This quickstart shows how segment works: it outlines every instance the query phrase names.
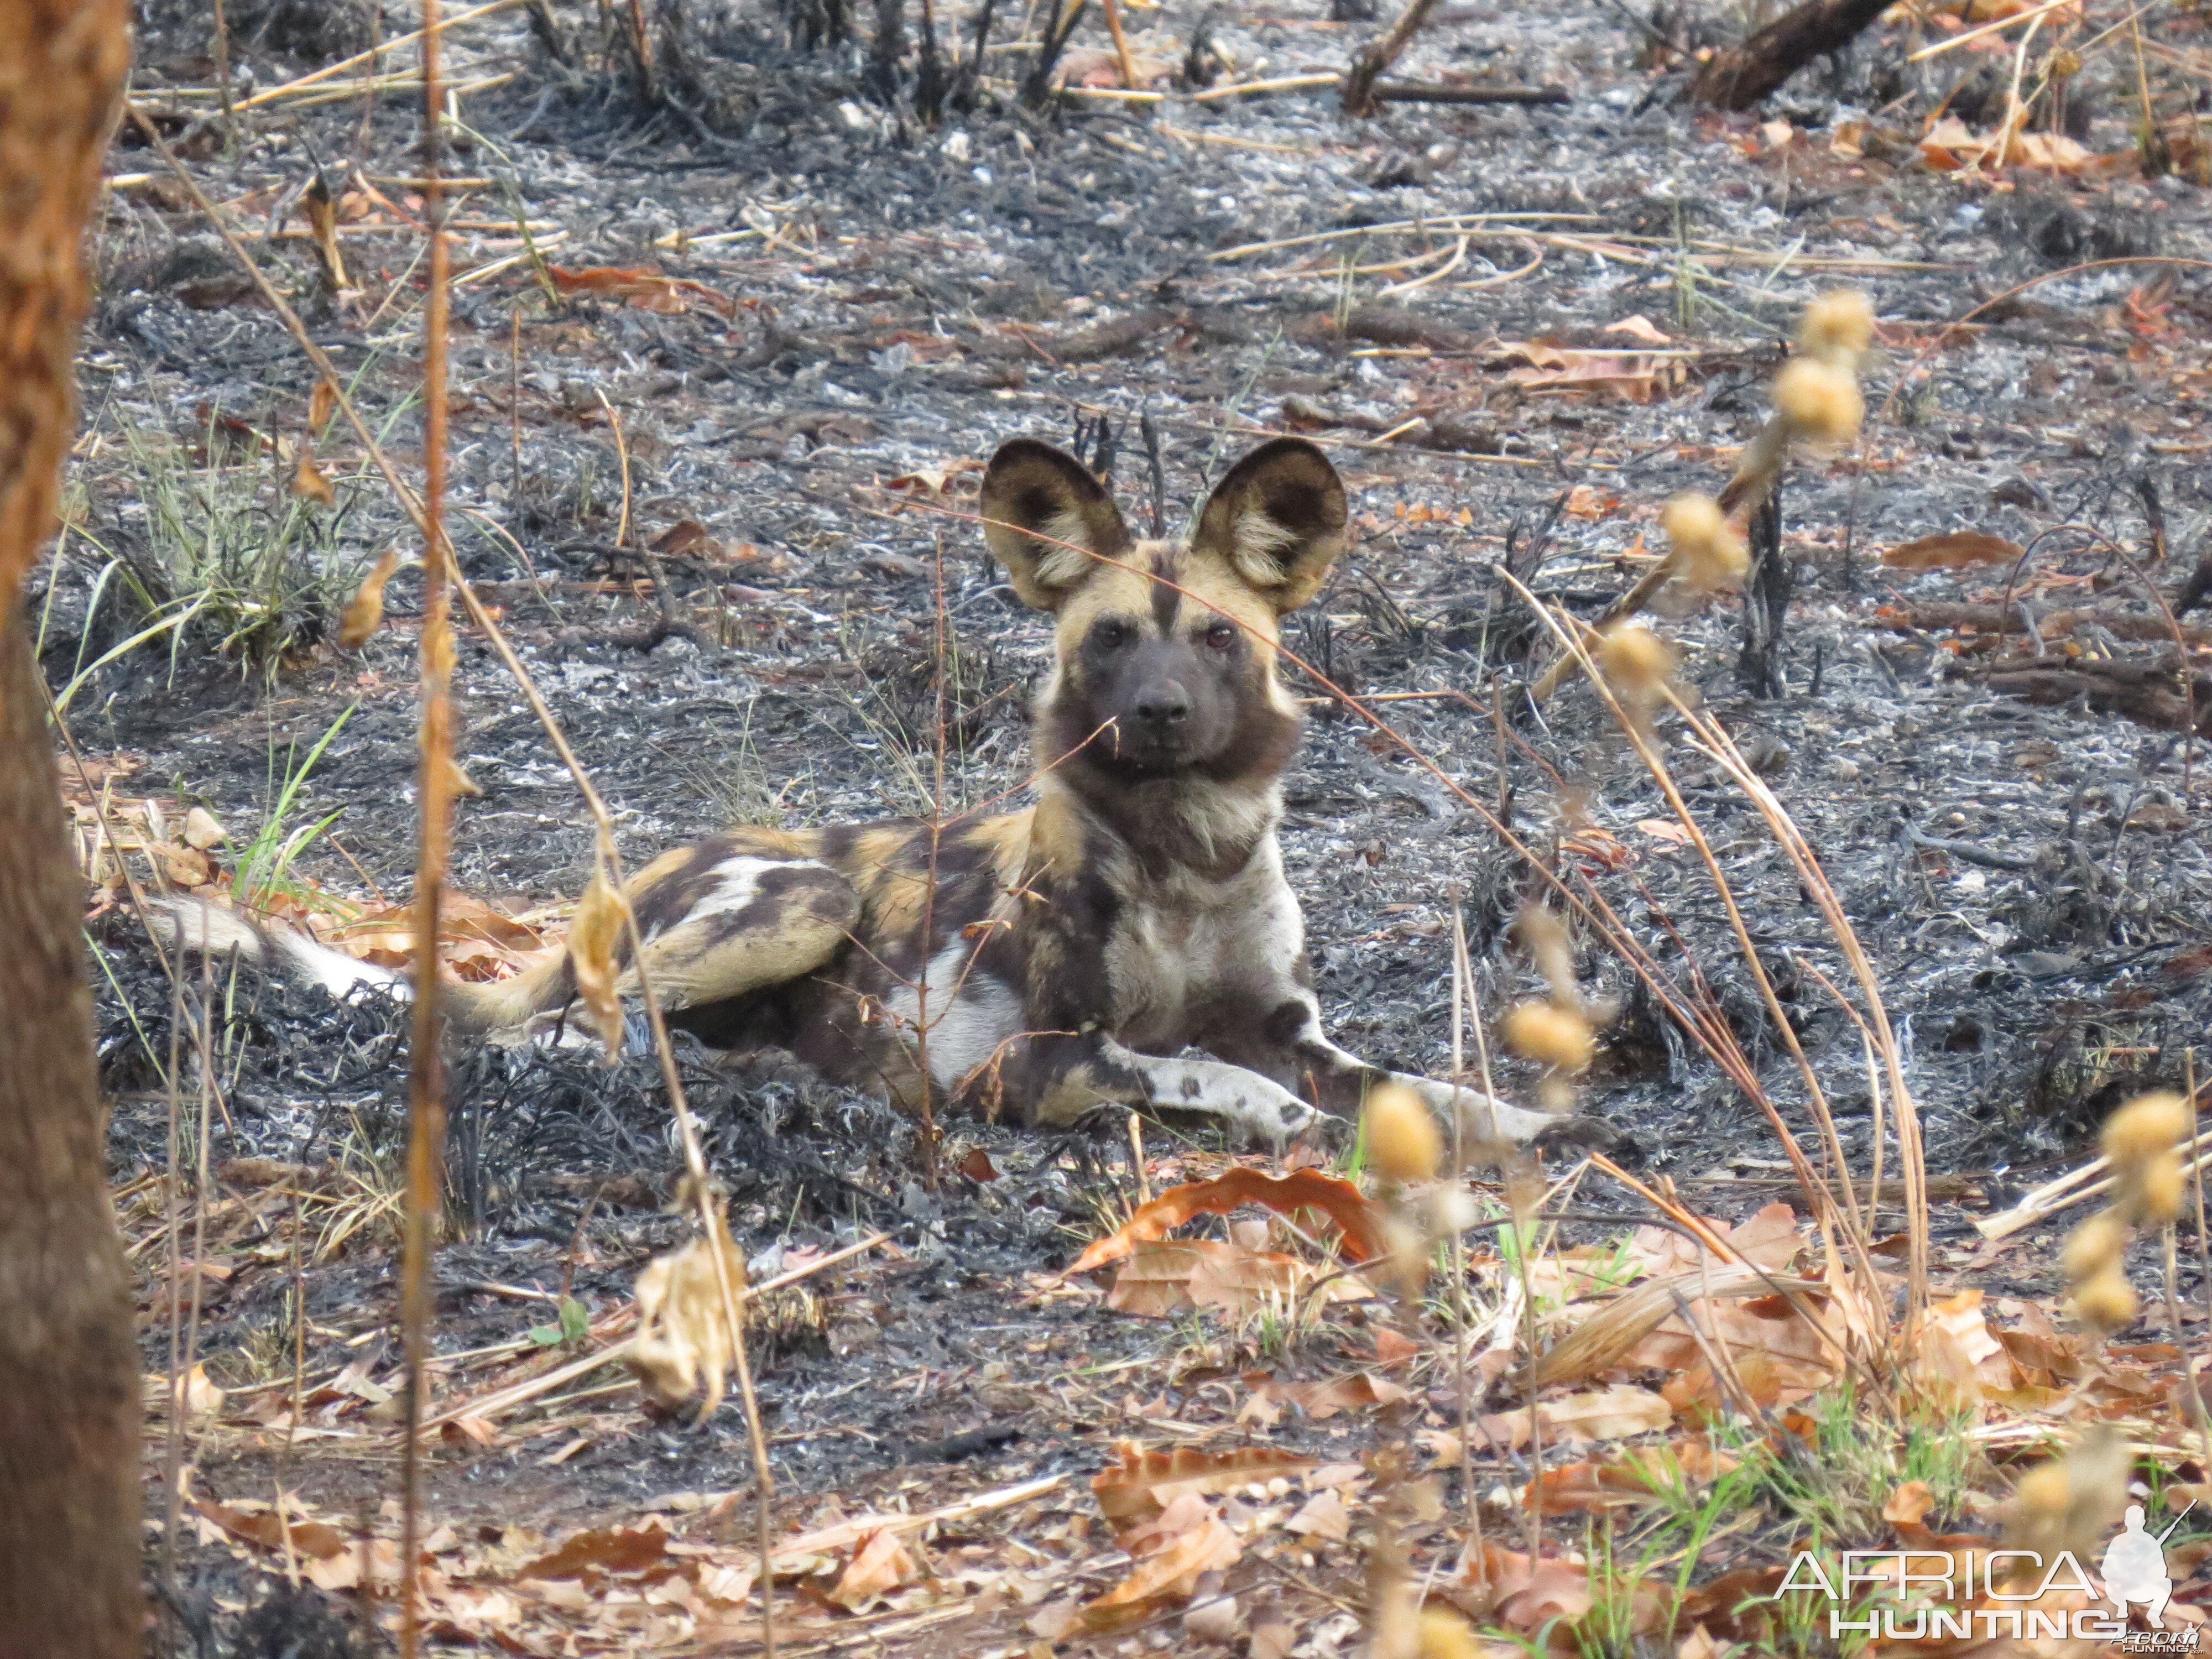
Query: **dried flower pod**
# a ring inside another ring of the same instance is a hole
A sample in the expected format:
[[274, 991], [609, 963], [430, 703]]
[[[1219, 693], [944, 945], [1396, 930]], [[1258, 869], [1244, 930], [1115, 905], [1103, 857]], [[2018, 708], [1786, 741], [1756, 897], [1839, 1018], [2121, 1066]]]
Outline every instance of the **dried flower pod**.
[[1799, 438], [1827, 445], [1847, 442], [1858, 433], [1864, 412], [1863, 399], [1850, 368], [1808, 356], [1800, 356], [1784, 364], [1773, 382], [1772, 395], [1776, 410]]
[[2074, 1312], [2084, 1322], [2108, 1333], [2132, 1323], [2140, 1311], [2140, 1299], [2116, 1262], [2075, 1288], [2071, 1297]]
[[1595, 1054], [1595, 1036], [1589, 1021], [1578, 1013], [1547, 1002], [1532, 1000], [1519, 1004], [1508, 1012], [1503, 1024], [1504, 1038], [1516, 1053], [1567, 1073], [1578, 1073], [1587, 1068]]
[[2180, 1213], [2186, 1183], [2179, 1154], [2170, 1149], [2142, 1164], [2136, 1171], [2128, 1195], [2133, 1218], [2141, 1224], [2162, 1226], [2175, 1220]]
[[1481, 1650], [1467, 1622], [1455, 1613], [1439, 1609], [1424, 1611], [1419, 1617], [1418, 1631], [1418, 1659], [1476, 1659]]
[[1577, 1007], [1580, 1003], [1580, 989], [1575, 969], [1572, 941], [1565, 926], [1553, 911], [1541, 904], [1532, 903], [1522, 910], [1514, 927], [1520, 943], [1528, 951], [1532, 963], [1545, 979], [1553, 1000], [1564, 1007]]
[[1425, 1103], [1410, 1090], [1397, 1085], [1385, 1085], [1370, 1093], [1364, 1115], [1364, 1142], [1370, 1162], [1380, 1173], [1405, 1184], [1434, 1178], [1442, 1160], [1441, 1134]]
[[2106, 1122], [2102, 1135], [2102, 1149], [2106, 1157], [2124, 1170], [2172, 1149], [2190, 1133], [2192, 1115], [2189, 1103], [2179, 1093], [2163, 1091], [2137, 1097], [2118, 1109]]
[[1675, 576], [1695, 591], [1706, 592], [1738, 583], [1749, 568], [1749, 550], [1741, 532], [1732, 525], [1714, 499], [1698, 492], [1686, 492], [1672, 497], [1662, 510], [1661, 525], [1673, 548], [1673, 568]]
[[1656, 700], [1678, 668], [1679, 657], [1670, 646], [1640, 624], [1623, 621], [1605, 630], [1600, 640], [1598, 661], [1607, 679], [1624, 693]]
[[[2132, 1460], [2124, 1440], [2101, 1427], [2085, 1433], [2063, 1458], [2039, 1465], [2022, 1475], [2007, 1507], [2006, 1543], [2009, 1547], [2039, 1553], [2045, 1559], [2064, 1549], [2088, 1557], [2107, 1538], [2127, 1498], [2127, 1484]], [[2034, 1564], [2023, 1563], [2033, 1575]]]
[[1838, 289], [1819, 295], [1808, 307], [1801, 321], [1798, 341], [1805, 352], [1814, 359], [1850, 368], [1871, 341], [1874, 318], [1871, 305], [1864, 294], [1856, 289]]
[[2081, 1285], [2118, 1263], [2127, 1241], [2127, 1227], [2120, 1217], [2107, 1209], [2092, 1215], [2071, 1233], [2062, 1250], [2061, 1265], [2069, 1286]]

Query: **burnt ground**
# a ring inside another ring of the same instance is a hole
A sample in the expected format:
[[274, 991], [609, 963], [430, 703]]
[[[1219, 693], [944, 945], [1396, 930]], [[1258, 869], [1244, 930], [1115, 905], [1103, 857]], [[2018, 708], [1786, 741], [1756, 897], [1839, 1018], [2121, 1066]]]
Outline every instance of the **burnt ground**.
[[[1355, 538], [1288, 641], [1358, 693], [1466, 694], [1375, 706], [1552, 857], [1579, 868], [1678, 970], [1692, 959], [1801, 1123], [1802, 1091], [1663, 801], [1585, 687], [1527, 703], [1532, 622], [1498, 575], [1592, 615], [1658, 543], [1658, 506], [1685, 488], [1714, 489], [1764, 415], [1765, 383], [1804, 301], [1837, 283], [1862, 287], [1881, 319], [1865, 437], [1850, 455], [1795, 466], [1783, 491], [1796, 585], [1778, 676], [1753, 696], [1733, 598], [1672, 619], [1686, 681], [1754, 757], [1814, 844], [1877, 967], [1954, 1239], [1983, 1209], [2068, 1166], [2105, 1109], [2175, 1083], [2212, 1010], [2207, 756], [2179, 733], [2091, 703], [2008, 696], [1978, 671], [1978, 644], [1896, 620], [1937, 602], [1994, 604], [2006, 564], [1914, 570], [1883, 551], [1940, 532], [2033, 544], [2013, 591], [2042, 605], [2154, 618], [2127, 566], [2177, 595], [2212, 520], [2202, 341], [2212, 253], [2206, 197], [2131, 166], [1995, 179], [1936, 170], [1913, 148], [1925, 116], [1967, 70], [2010, 63], [1968, 52], [1906, 64], [1901, 27], [1792, 82], [1760, 118], [1692, 112], [1652, 31], [1603, 6], [1446, 8], [1400, 72], [1559, 86], [1572, 102], [1533, 108], [1394, 106], [1347, 119], [1328, 88], [1220, 100], [1020, 106], [1010, 82], [965, 87], [935, 125], [916, 113], [910, 60], [885, 82], [862, 44], [799, 50], [750, 7], [659, 12], [653, 83], [604, 69], [588, 7], [498, 14], [457, 30], [456, 540], [615, 812], [635, 863], [732, 820], [813, 823], [928, 810], [941, 679], [948, 808], [1018, 787], [1024, 711], [1048, 647], [957, 514], [993, 446], [1108, 425], [1133, 514], [1147, 491], [1139, 417], [1160, 436], [1171, 520], [1259, 433], [1300, 430], [1330, 449], [1354, 500]], [[312, 376], [143, 148], [118, 147], [66, 539], [36, 597], [50, 678], [88, 754], [143, 757], [128, 787], [209, 808], [236, 851], [268, 818], [288, 764], [348, 711], [282, 832], [336, 815], [295, 873], [328, 892], [402, 897], [410, 866], [418, 576], [403, 571], [383, 630], [356, 653], [331, 641], [337, 610], [401, 522], [341, 422], [319, 446], [331, 506], [286, 486], [306, 441]], [[999, 1179], [950, 1174], [934, 1194], [910, 1129], [870, 1102], [690, 1054], [696, 1105], [756, 1256], [892, 1233], [896, 1255], [822, 1286], [763, 1401], [792, 1515], [936, 1468], [944, 1490], [1089, 1469], [1125, 1407], [1084, 1369], [1161, 1361], [1184, 1337], [1107, 1312], [1045, 1278], [1134, 1190], [1120, 1144], [954, 1126], [946, 1161], [985, 1148]], [[1468, 911], [1480, 991], [1493, 1009], [1538, 984], [1506, 935], [1528, 878], [1477, 815], [1306, 685], [1311, 723], [1283, 839], [1342, 1042], [1377, 1060], [1448, 1066], [1450, 904]], [[459, 1056], [439, 1341], [448, 1352], [511, 1338], [567, 1283], [597, 1316], [619, 1308], [645, 1259], [682, 1236], [654, 1207], [677, 1164], [656, 1072], [569, 1055]], [[414, 114], [406, 93], [255, 109], [236, 143], [198, 118], [207, 43], [192, 18], [154, 15], [137, 83], [406, 465], [419, 450]], [[219, 989], [228, 1118], [210, 1154], [389, 1191], [404, 1129], [401, 1012], [242, 978]], [[1582, 971], [1622, 1009], [1580, 1108], [1610, 1119], [1628, 1160], [1725, 1220], [1784, 1192], [1754, 1108], [1659, 1017], [1619, 964], [1586, 951]], [[514, 911], [574, 897], [590, 872], [590, 824], [489, 645], [465, 632], [457, 675], [464, 766], [480, 789], [456, 825], [456, 882]], [[748, 1480], [742, 1423], [599, 1419], [587, 1445], [543, 1467], [544, 1444], [443, 1448], [433, 1502], [454, 1515], [599, 1516]], [[1847, 1146], [1870, 1132], [1863, 1056], [1804, 964], [1843, 978], [1838, 953], [1749, 803], [1693, 752], [1678, 768], [1841, 1119]], [[95, 927], [118, 1183], [163, 1167], [169, 993], [134, 923]], [[294, 1285], [250, 1166], [198, 1348], [225, 1387], [271, 1376]], [[389, 1376], [388, 1213], [303, 1273], [311, 1370]], [[1371, 27], [1306, 1], [1204, 15], [1225, 79], [1335, 68]], [[390, 1489], [386, 1443], [294, 1464], [244, 1432], [201, 1449], [198, 1491], [264, 1492], [273, 1467], [344, 1513]], [[346, 9], [244, 8], [240, 60], [268, 88], [362, 43]], [[2101, 155], [2131, 144], [2133, 64], [2093, 53], [2071, 91], [2075, 131]], [[550, 295], [514, 228], [563, 269], [649, 266], [712, 291]], [[295, 203], [319, 164], [355, 291], [333, 294]], [[1131, 14], [1139, 54], [1180, 64], [1200, 9]], [[167, 1369], [160, 1250], [144, 1256], [149, 1370]], [[2156, 41], [2169, 70], [2203, 49], [2201, 21], [2164, 18]], [[181, 625], [94, 665], [149, 624], [215, 595]]]

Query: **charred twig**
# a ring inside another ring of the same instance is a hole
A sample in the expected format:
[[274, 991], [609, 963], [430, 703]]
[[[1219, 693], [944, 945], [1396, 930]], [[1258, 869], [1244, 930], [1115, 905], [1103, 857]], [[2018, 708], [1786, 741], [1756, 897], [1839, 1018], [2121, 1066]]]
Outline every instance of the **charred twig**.
[[1165, 513], [1165, 485], [1158, 428], [1149, 410], [1140, 413], [1139, 432], [1146, 453], [1150, 489], [1150, 518], [1152, 535], [1157, 538], [1166, 536]]
[[1042, 107], [1052, 95], [1054, 71], [1086, 7], [1088, 0], [1072, 0], [1054, 17], [1048, 16], [1044, 36], [1022, 85], [1022, 102], [1033, 108]]
[[[2084, 608], [2061, 609], [2030, 618], [2019, 601], [2008, 606], [1958, 602], [1926, 602], [1902, 606], [1886, 606], [1877, 613], [1873, 625], [1895, 633], [1954, 629], [1993, 635], [2025, 635], [2046, 641], [2090, 626], [2117, 639], [2133, 642], [2172, 641], [2175, 633], [2160, 617], [2105, 612]], [[2182, 639], [2190, 646], [2212, 646], [2212, 627], [2191, 626], [2181, 629]], [[2184, 607], [2177, 603], [2173, 608], [2178, 617]], [[2212, 574], [2208, 575], [2207, 586], [2212, 589]]]
[[1371, 116], [1377, 103], [1375, 93], [1376, 81], [1399, 57], [1431, 15], [1437, 0], [1408, 0], [1407, 5], [1384, 35], [1358, 55], [1342, 83], [1341, 105], [1346, 115]]
[[1887, 9], [1885, 0], [1806, 0], [1737, 46], [1721, 51], [1705, 64], [1686, 89], [1688, 100], [1733, 111], [1747, 110], [1781, 88], [1792, 74], [1816, 58], [1837, 51], [1857, 36]]
[[1749, 522], [1747, 538], [1753, 556], [1742, 611], [1741, 643], [1736, 671], [1738, 682], [1756, 698], [1775, 699], [1786, 694], [1781, 671], [1781, 656], [1788, 605], [1795, 587], [1795, 569], [1782, 549], [1779, 487], [1768, 489]]
[[1448, 105], [1566, 105], [1571, 99], [1565, 88], [1553, 86], [1534, 87], [1467, 87], [1431, 82], [1397, 81], [1376, 81], [1367, 94], [1374, 104], [1407, 103]]

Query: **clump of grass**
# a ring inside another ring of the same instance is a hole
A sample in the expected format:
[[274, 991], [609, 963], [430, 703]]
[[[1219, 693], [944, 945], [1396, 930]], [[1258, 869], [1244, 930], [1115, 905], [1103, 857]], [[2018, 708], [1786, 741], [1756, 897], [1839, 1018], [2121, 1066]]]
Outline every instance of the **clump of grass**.
[[[91, 672], [140, 646], [167, 639], [173, 660], [188, 641], [262, 671], [296, 663], [327, 636], [371, 558], [373, 549], [354, 530], [354, 494], [343, 480], [334, 481], [335, 506], [296, 492], [258, 434], [240, 440], [211, 421], [198, 463], [185, 446], [166, 437], [125, 430], [122, 441], [131, 464], [131, 497], [118, 509], [111, 529], [81, 521], [73, 528], [106, 560], [94, 579], [75, 678], [64, 699]], [[105, 606], [112, 606], [107, 626], [125, 637], [88, 664], [89, 643]]]
[[1978, 1445], [1966, 1431], [1968, 1419], [1921, 1411], [1894, 1417], [1884, 1410], [1869, 1410], [1847, 1381], [1817, 1395], [1796, 1409], [1812, 1426], [1805, 1437], [1781, 1431], [1746, 1445], [1746, 1462], [1757, 1496], [1808, 1530], [1851, 1547], [1878, 1542], [1889, 1534], [1881, 1510], [1899, 1486], [1917, 1480], [1927, 1484], [1937, 1514], [1957, 1514], [1986, 1464]]

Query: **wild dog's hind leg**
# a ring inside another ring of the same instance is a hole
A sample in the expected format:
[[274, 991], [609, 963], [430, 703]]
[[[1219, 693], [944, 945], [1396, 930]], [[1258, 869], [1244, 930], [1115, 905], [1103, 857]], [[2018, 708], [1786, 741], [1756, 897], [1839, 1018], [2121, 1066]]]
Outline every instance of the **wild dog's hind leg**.
[[1218, 1060], [1173, 1059], [1145, 1054], [1099, 1033], [1072, 1034], [1039, 1033], [1023, 1037], [1010, 1048], [1003, 1073], [1009, 1092], [1024, 1105], [1032, 1126], [1069, 1127], [1101, 1106], [1213, 1117], [1246, 1140], [1279, 1146], [1309, 1127], [1316, 1116], [1313, 1109], [1279, 1084], [1252, 1071]]

